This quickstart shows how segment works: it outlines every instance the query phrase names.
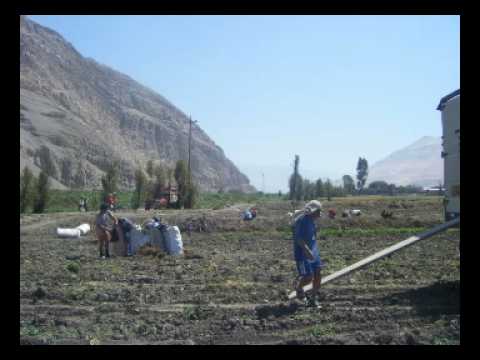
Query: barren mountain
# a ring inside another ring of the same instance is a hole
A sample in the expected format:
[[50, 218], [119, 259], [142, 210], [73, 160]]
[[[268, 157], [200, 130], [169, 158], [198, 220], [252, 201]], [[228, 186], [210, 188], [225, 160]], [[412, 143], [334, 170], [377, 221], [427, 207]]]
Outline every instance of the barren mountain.
[[[185, 114], [163, 97], [125, 75], [80, 54], [61, 35], [22, 16], [20, 22], [20, 167], [27, 165], [37, 174], [41, 168], [50, 167], [55, 188], [77, 186], [98, 187], [107, 165], [113, 161], [120, 161], [122, 181], [123, 188], [133, 187], [133, 172], [139, 166], [145, 167], [146, 162], [151, 159], [173, 168], [176, 160], [187, 159], [189, 120]], [[225, 155], [222, 149], [214, 143], [200, 127], [192, 124], [192, 177], [203, 191], [212, 191], [220, 188], [246, 191], [254, 191], [248, 180]]]
[[398, 185], [436, 186], [443, 182], [443, 160], [441, 157], [442, 146], [440, 137], [422, 137], [421, 139], [406, 147], [393, 153], [384, 159], [372, 165], [369, 172], [368, 181], [369, 183], [377, 180], [381, 180]]

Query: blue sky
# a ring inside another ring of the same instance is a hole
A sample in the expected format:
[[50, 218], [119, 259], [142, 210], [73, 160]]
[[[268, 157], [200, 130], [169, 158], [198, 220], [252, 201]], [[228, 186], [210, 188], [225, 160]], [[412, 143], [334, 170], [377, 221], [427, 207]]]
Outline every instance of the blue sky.
[[295, 154], [300, 155], [300, 173], [305, 172], [306, 176], [339, 179], [344, 173], [354, 176], [358, 156], [365, 157], [371, 165], [395, 151], [408, 145], [424, 136], [441, 136], [440, 113], [435, 109], [441, 97], [460, 87], [460, 16], [135, 16], [34, 16], [30, 19], [57, 31], [81, 53], [126, 74], [161, 94], [195, 120], [235, 164], [250, 178], [253, 185], [262, 190], [263, 171], [266, 191], [287, 190], [287, 183], [279, 173], [291, 168]]

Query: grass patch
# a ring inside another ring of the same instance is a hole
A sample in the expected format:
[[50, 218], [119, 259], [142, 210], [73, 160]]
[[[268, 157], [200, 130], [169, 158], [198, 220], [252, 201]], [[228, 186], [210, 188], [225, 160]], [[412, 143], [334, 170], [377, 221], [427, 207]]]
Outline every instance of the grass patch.
[[57, 337], [57, 333], [56, 335], [57, 328], [44, 326], [40, 327], [37, 327], [33, 325], [29, 324], [20, 328], [20, 336], [32, 337], [36, 338], [45, 344], [49, 344], [53, 342]]
[[66, 290], [65, 289], [64, 295], [66, 299], [74, 301], [77, 301], [85, 299], [85, 289], [83, 288], [76, 288], [70, 289], [70, 288]]
[[[291, 204], [285, 195], [257, 193], [245, 194], [238, 192], [233, 192], [215, 193], [207, 192], [199, 194], [198, 199], [195, 205], [194, 209], [220, 209], [237, 204], [255, 204], [259, 206], [275, 203]], [[388, 204], [400, 204], [400, 208], [411, 207], [414, 202], [426, 205], [435, 205], [441, 202], [442, 197], [433, 197], [418, 196], [414, 197], [402, 196], [363, 195], [365, 196], [343, 197], [334, 197], [329, 203], [324, 197], [319, 200], [324, 202], [326, 207], [346, 207], [350, 208], [379, 205], [377, 206], [388, 206]], [[89, 211], [97, 211], [100, 205], [102, 191], [96, 190], [56, 190], [52, 189], [50, 192], [50, 199], [46, 211], [47, 213], [60, 212], [67, 212], [78, 211], [78, 205], [80, 198], [86, 197]], [[119, 207], [126, 209], [130, 208], [133, 195], [133, 191], [117, 191]]]
[[456, 345], [458, 344], [458, 340], [448, 338], [444, 336], [440, 336], [438, 337], [434, 337], [432, 341], [432, 344], [435, 345]]
[[332, 271], [336, 271], [344, 268], [349, 265], [351, 264], [344, 259], [345, 258], [332, 256], [328, 258], [328, 262], [326, 259], [325, 262], [326, 264], [325, 271], [329, 272]]
[[202, 310], [201, 306], [186, 306], [183, 311], [183, 315], [184, 319], [189, 321], [196, 320], [202, 320], [206, 319], [211, 315], [210, 312]]
[[[95, 191], [75, 190], [71, 189], [67, 190], [60, 190], [52, 189], [50, 192], [50, 199], [47, 208], [45, 212], [49, 213], [60, 212], [71, 212], [78, 211], [79, 200], [84, 196], [87, 200], [88, 211], [98, 211], [101, 201], [102, 191]], [[285, 200], [283, 196], [279, 198], [278, 194], [264, 194], [260, 193], [244, 194], [237, 192], [227, 193], [204, 193], [200, 194], [194, 209], [222, 209], [227, 206], [240, 203], [248, 203], [263, 204], [268, 202]], [[117, 191], [118, 203], [121, 208], [130, 208], [134, 191]]]
[[366, 229], [358, 228], [346, 229], [324, 228], [319, 231], [320, 236], [347, 237], [374, 237], [381, 236], [418, 234], [427, 230], [427, 228], [423, 227], [399, 228], [390, 228], [386, 227], [384, 228], [378, 228]]
[[78, 274], [80, 270], [80, 266], [78, 263], [74, 262], [71, 262], [66, 265], [66, 270], [67, 270], [73, 273]]
[[332, 325], [328, 324], [323, 324], [321, 325], [316, 325], [312, 328], [309, 331], [310, 334], [316, 337], [333, 336], [335, 335], [335, 329]]
[[89, 270], [92, 272], [97, 272], [97, 274], [99, 270], [103, 271], [106, 275], [106, 273], [117, 275], [124, 273], [125, 269], [120, 262], [115, 259], [112, 259], [108, 261], [103, 261], [99, 262], [94, 265], [96, 267], [91, 267]]
[[[62, 190], [52, 189], [50, 192], [50, 197], [45, 213], [68, 212], [74, 212], [79, 211], [78, 205], [79, 201], [82, 197], [87, 199], [87, 206], [89, 211], [98, 211], [101, 203], [101, 197], [102, 193], [101, 191], [69, 190]], [[117, 194], [119, 207], [129, 208], [133, 194], [133, 191], [119, 191]]]
[[20, 327], [20, 336], [30, 336], [35, 337], [39, 336], [42, 332], [40, 329], [35, 326], [31, 325], [25, 325], [27, 326]]
[[274, 201], [285, 200], [285, 196], [280, 196], [277, 194], [264, 194], [260, 192], [249, 194], [243, 194], [239, 192], [227, 192], [225, 193], [204, 193], [200, 194], [195, 208], [200, 208], [221, 209], [227, 206], [240, 203], [253, 203], [260, 204], [269, 202]]

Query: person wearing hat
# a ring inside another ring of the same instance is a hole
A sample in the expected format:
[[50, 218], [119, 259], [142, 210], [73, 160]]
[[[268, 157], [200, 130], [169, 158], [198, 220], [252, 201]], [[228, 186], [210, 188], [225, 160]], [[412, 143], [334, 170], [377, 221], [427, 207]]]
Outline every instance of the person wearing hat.
[[[118, 222], [117, 219], [108, 208], [110, 207], [104, 203], [100, 207], [100, 213], [96, 216], [95, 227], [96, 236], [99, 241], [99, 246], [100, 258], [105, 259], [105, 257], [110, 257], [109, 249], [110, 241], [112, 237], [112, 232], [115, 226]], [[112, 225], [108, 218], [112, 219], [114, 224]]]
[[[315, 220], [319, 218], [322, 210], [322, 205], [318, 200], [313, 200], [307, 203], [300, 216], [297, 217], [293, 225], [294, 251], [294, 256], [299, 276], [296, 286], [297, 298], [301, 300], [305, 300], [309, 306], [319, 307], [317, 296], [321, 283], [321, 273], [322, 263], [317, 245], [316, 236], [316, 229]], [[313, 280], [313, 289], [308, 297], [302, 288], [312, 282]]]

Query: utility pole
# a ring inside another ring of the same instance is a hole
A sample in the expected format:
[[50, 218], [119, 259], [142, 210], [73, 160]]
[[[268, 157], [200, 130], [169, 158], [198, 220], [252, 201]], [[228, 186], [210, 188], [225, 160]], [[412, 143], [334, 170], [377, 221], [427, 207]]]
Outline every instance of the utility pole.
[[189, 120], [189, 132], [188, 149], [188, 179], [190, 179], [190, 174], [191, 170], [190, 166], [191, 152], [191, 130], [192, 120], [190, 115]]
[[191, 181], [191, 136], [192, 122], [195, 123], [199, 122], [197, 121], [192, 121], [191, 117], [190, 115], [189, 122], [189, 135], [188, 154], [188, 185], [190, 185]]
[[298, 174], [299, 160], [299, 156], [297, 155], [295, 155], [294, 166], [294, 173], [293, 184], [293, 188], [291, 192], [293, 192], [292, 200], [295, 202], [297, 194], [296, 189], [297, 191], [297, 180]]

